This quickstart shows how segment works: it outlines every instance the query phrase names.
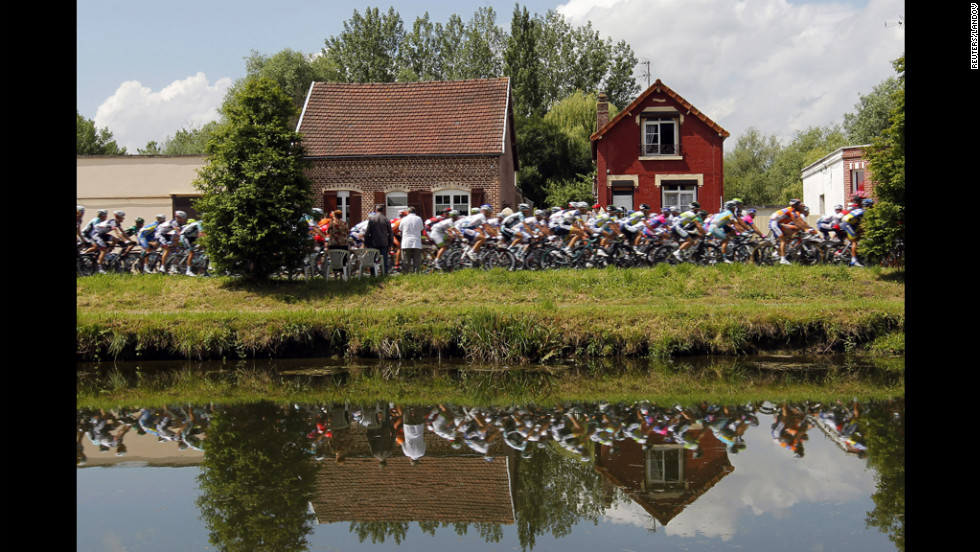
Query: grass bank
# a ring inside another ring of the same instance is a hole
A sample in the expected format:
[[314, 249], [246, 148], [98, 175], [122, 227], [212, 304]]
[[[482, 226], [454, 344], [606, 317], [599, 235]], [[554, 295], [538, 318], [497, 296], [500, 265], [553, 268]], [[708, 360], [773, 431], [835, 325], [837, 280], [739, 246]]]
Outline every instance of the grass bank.
[[698, 354], [745, 354], [784, 349], [800, 352], [866, 351], [904, 354], [905, 298], [904, 272], [874, 268], [725, 265], [710, 267], [664, 266], [650, 268], [533, 272], [473, 271], [339, 281], [277, 281], [259, 285], [225, 278], [198, 279], [158, 275], [101, 275], [77, 278], [77, 356], [78, 360], [191, 359], [358, 356], [386, 359], [432, 358], [462, 358], [469, 361], [512, 364], [623, 356], [661, 358]]
[[638, 357], [665, 358], [698, 354], [746, 354], [777, 350], [816, 353], [861, 351], [904, 354], [905, 291], [903, 271], [870, 268], [727, 265], [714, 267], [664, 266], [643, 269], [527, 272], [479, 271], [338, 281], [278, 281], [260, 285], [222, 278], [197, 279], [167, 276], [103, 275], [77, 278], [77, 356], [79, 360], [174, 358], [185, 359], [358, 356], [386, 359], [453, 358], [492, 363], [560, 362], [590, 358]]

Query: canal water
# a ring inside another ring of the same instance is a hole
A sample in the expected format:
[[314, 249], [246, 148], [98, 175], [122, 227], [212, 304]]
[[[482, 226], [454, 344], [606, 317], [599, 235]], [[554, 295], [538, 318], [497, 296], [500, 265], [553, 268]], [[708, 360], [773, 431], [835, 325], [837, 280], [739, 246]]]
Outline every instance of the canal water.
[[766, 401], [744, 404], [685, 404], [570, 402], [555, 406], [462, 406], [454, 404], [328, 403], [175, 404], [154, 408], [78, 409], [76, 549], [90, 551], [251, 550], [411, 550], [714, 551], [859, 550], [863, 552], [904, 550], [904, 397], [862, 402], [847, 398], [827, 403]]

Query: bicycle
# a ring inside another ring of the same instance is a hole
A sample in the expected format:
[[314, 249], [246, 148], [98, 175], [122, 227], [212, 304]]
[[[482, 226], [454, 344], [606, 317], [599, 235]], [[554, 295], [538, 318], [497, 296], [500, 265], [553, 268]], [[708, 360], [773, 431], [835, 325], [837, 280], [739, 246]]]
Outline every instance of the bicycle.
[[719, 246], [709, 242], [704, 235], [696, 238], [694, 244], [681, 252], [679, 256], [674, 254], [675, 251], [680, 251], [679, 246], [667, 245], [661, 246], [655, 254], [656, 258], [665, 260], [669, 264], [674, 265], [687, 262], [702, 266], [711, 266], [723, 261], [724, 257]]

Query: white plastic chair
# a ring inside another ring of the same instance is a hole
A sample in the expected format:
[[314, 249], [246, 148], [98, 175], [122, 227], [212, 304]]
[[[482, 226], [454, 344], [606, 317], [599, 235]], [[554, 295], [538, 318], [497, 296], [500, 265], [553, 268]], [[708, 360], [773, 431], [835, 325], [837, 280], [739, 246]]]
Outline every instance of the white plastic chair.
[[366, 273], [375, 276], [381, 275], [383, 270], [381, 253], [378, 249], [370, 248], [364, 248], [355, 251], [358, 256], [358, 267], [355, 276], [359, 277]]
[[346, 281], [350, 275], [349, 266], [347, 260], [349, 253], [347, 250], [339, 249], [329, 249], [327, 252], [327, 258], [329, 265], [324, 272], [325, 278], [330, 278], [334, 272], [342, 272], [342, 278]]

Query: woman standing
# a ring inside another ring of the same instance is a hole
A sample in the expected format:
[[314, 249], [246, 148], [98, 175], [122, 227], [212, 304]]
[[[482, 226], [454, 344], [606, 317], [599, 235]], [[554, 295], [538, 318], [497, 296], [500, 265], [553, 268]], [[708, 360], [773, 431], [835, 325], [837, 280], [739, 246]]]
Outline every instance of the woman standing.
[[327, 232], [329, 239], [328, 249], [340, 249], [349, 250], [348, 240], [349, 230], [347, 223], [343, 220], [341, 210], [332, 211], [332, 217]]

